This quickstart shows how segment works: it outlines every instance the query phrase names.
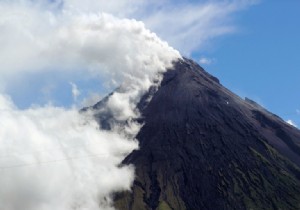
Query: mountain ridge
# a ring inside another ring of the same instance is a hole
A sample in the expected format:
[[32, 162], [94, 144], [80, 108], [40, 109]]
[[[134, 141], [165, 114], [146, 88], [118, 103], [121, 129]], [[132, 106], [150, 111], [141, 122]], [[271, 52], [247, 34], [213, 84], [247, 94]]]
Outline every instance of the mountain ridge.
[[[185, 58], [176, 62], [173, 69], [165, 72], [160, 86], [156, 92], [151, 92], [152, 101], [148, 102], [142, 101], [147, 98], [147, 94], [143, 97], [137, 107], [140, 111], [142, 118], [137, 120], [142, 122], [143, 126], [136, 137], [141, 147], [125, 158], [122, 164], [133, 164], [136, 169], [136, 177], [131, 192], [124, 192], [115, 194], [115, 205], [117, 209], [159, 210], [192, 209], [190, 210], [209, 209], [300, 209], [300, 131], [290, 126], [279, 117], [269, 112], [249, 99], [242, 99], [221, 85], [218, 79], [210, 75], [196, 63], [191, 60]], [[96, 117], [101, 125], [107, 123], [108, 118], [99, 119], [97, 115]]]

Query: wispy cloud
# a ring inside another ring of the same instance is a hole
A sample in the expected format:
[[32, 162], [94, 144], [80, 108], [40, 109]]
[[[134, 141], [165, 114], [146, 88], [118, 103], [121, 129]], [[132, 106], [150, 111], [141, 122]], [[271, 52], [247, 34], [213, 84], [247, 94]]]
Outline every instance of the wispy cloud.
[[72, 96], [74, 101], [77, 101], [78, 96], [80, 95], [80, 91], [75, 83], [71, 82], [69, 83], [71, 86], [71, 90]]
[[175, 1], [169, 0], [155, 1], [137, 0], [125, 0], [121, 1], [115, 0], [106, 1], [102, 0], [97, 1], [93, 0], [82, 1], [78, 0], [63, 0], [65, 7], [73, 11], [99, 12], [100, 11], [110, 13], [116, 16], [134, 18], [145, 23], [147, 28], [149, 28], [167, 42], [185, 55], [189, 55], [191, 53], [209, 45], [212, 40], [217, 37], [236, 32], [239, 27], [235, 24], [234, 15], [236, 12], [240, 11], [259, 3], [260, 0], [210, 0], [191, 1], [179, 0]]
[[295, 123], [294, 121], [289, 119], [289, 120], [286, 121], [287, 123], [295, 127], [298, 127]]
[[205, 57], [201, 57], [199, 60], [199, 63], [205, 65], [209, 65], [213, 63], [214, 61], [214, 59], [209, 58]]
[[207, 1], [193, 2], [179, 1], [178, 4], [168, 1], [161, 7], [157, 8], [154, 13], [146, 13], [143, 19], [147, 26], [154, 31], [161, 37], [169, 42], [169, 44], [180, 50], [183, 54], [187, 55], [204, 47], [214, 38], [227, 34], [233, 33], [237, 31], [237, 27], [234, 23], [233, 15], [237, 12], [258, 3], [258, 1], [236, 1]]
[[91, 92], [91, 93], [88, 94], [86, 98], [83, 99], [81, 103], [82, 107], [87, 107], [95, 105], [95, 104], [101, 100], [102, 96], [100, 94]]
[[[90, 0], [85, 1], [75, 0], [60, 0], [50, 1], [46, 0], [30, 1], [22, 1], [17, 0], [1, 4], [0, 11], [1, 26], [0, 41], [1, 46], [0, 55], [0, 89], [5, 89], [5, 83], [13, 84], [16, 77], [15, 71], [22, 69], [18, 73], [18, 77], [28, 77], [28, 71], [55, 70], [62, 77], [67, 74], [68, 80], [75, 81], [80, 77], [88, 77], [84, 72], [88, 69], [94, 72], [94, 78], [100, 74], [94, 70], [107, 67], [103, 63], [110, 57], [124, 58], [122, 62], [111, 62], [110, 67], [120, 71], [130, 66], [130, 59], [137, 58], [143, 58], [143, 48], [138, 46], [138, 39], [134, 42], [129, 43], [121, 30], [125, 29], [125, 22], [119, 21], [119, 29], [115, 28], [111, 30], [105, 23], [109, 17], [106, 13], [119, 18], [134, 18], [143, 22], [130, 20], [133, 24], [127, 24], [133, 26], [130, 30], [135, 30], [137, 34], [144, 31], [149, 28], [160, 36], [172, 46], [181, 51], [184, 55], [188, 55], [211, 44], [213, 39], [219, 36], [235, 32], [238, 28], [234, 20], [234, 14], [257, 3], [259, 1], [247, 0], [212, 1], [208, 0], [194, 1], [175, 1], [165, 0], [161, 1], [131, 0], [118, 1]], [[106, 42], [95, 42], [96, 36], [102, 23], [102, 28], [107, 30], [107, 35], [99, 33], [98, 37], [102, 37]], [[120, 36], [115, 43], [109, 42], [108, 35], [112, 37]], [[117, 77], [113, 81], [117, 81], [121, 76], [120, 72], [112, 73]], [[86, 93], [85, 87], [81, 87], [82, 94]], [[14, 50], [12, 46], [18, 46], [18, 51]], [[67, 68], [71, 71], [58, 71]], [[75, 71], [79, 72], [82, 69], [82, 73], [69, 73]], [[11, 69], [4, 73], [3, 69]], [[110, 74], [112, 69], [105, 71]], [[80, 56], [83, 51], [86, 56]], [[89, 22], [89, 27], [84, 26]], [[97, 54], [99, 58], [92, 56]], [[101, 74], [103, 78], [105, 70]], [[74, 65], [74, 60], [78, 61]], [[82, 98], [87, 97], [83, 94]], [[139, 27], [143, 27], [143, 31]]]

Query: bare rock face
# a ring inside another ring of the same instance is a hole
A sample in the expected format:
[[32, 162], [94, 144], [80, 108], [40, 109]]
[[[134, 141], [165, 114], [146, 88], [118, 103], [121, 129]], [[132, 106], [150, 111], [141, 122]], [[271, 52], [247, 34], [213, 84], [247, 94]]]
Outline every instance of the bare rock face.
[[[218, 79], [205, 72], [199, 65], [188, 59], [177, 61], [172, 70], [166, 72], [160, 87], [149, 103], [145, 103], [142, 99], [138, 107], [143, 116], [141, 120], [144, 124], [137, 137], [140, 144], [140, 149], [131, 153], [123, 162], [123, 164], [133, 164], [136, 169], [136, 177], [131, 192], [123, 192], [115, 195], [115, 205], [118, 210], [228, 210], [239, 209], [300, 209], [300, 131], [286, 123], [281, 119], [263, 108], [250, 99], [243, 100], [222, 86]], [[106, 121], [99, 119], [100, 124]]]

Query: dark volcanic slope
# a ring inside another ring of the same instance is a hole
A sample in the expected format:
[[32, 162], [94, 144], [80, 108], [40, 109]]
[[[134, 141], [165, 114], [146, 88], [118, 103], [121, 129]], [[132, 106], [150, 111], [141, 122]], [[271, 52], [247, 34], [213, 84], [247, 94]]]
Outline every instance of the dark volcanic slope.
[[248, 99], [244, 100], [238, 97], [219, 84], [218, 80], [207, 73], [199, 66], [190, 60], [185, 59], [177, 62], [174, 69], [165, 73], [163, 82], [151, 101], [146, 107], [142, 100], [139, 107], [143, 116], [144, 125], [137, 137], [140, 143], [140, 150], [134, 151], [124, 160], [124, 164], [134, 164], [136, 168], [136, 179], [131, 193], [127, 192], [116, 195], [115, 201], [117, 209], [152, 210], [171, 210], [179, 209], [202, 210], [263, 209], [300, 209], [300, 169], [300, 132], [276, 116], [268, 112], [254, 102]]

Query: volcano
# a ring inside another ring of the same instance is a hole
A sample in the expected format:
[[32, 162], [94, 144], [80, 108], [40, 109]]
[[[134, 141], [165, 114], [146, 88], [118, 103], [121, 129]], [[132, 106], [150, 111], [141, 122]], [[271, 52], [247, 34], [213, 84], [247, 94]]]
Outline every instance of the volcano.
[[[240, 209], [300, 209], [300, 131], [248, 98], [242, 99], [221, 85], [218, 79], [209, 74], [195, 62], [185, 58], [174, 63], [174, 67], [163, 74], [163, 79], [157, 91], [150, 91], [143, 96], [137, 107], [141, 114], [141, 118], [136, 120], [144, 124], [136, 137], [139, 142], [140, 148], [125, 158], [122, 164], [131, 164], [135, 166], [136, 176], [131, 192], [122, 192], [114, 195], [116, 209], [125, 210], [227, 210]], [[108, 129], [107, 123], [108, 117], [100, 118], [96, 116], [100, 124]], [[93, 106], [93, 109], [99, 109], [106, 99]], [[149, 103], [148, 97], [152, 98]]]

